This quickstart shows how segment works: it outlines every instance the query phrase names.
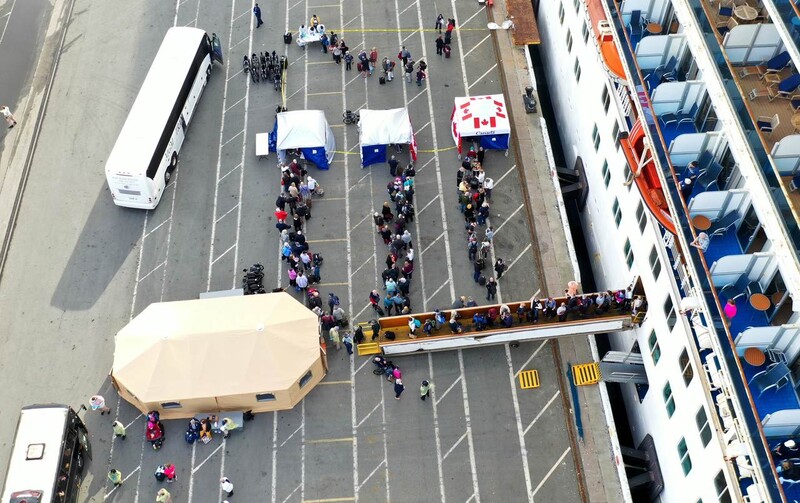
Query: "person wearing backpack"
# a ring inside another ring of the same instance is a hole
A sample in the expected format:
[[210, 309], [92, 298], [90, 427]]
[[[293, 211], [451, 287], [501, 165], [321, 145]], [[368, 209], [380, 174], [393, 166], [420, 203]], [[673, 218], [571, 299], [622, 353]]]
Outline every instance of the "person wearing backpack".
[[402, 46], [398, 54], [398, 58], [402, 61], [403, 66], [405, 66], [411, 58], [411, 53], [407, 50], [405, 46]]
[[407, 83], [411, 83], [412, 81], [412, 75], [414, 71], [414, 64], [413, 60], [409, 59], [408, 59], [406, 63], [404, 63], [404, 70]]
[[333, 314], [335, 307], [340, 305], [340, 299], [334, 293], [330, 292], [328, 295], [328, 304], [330, 309], [330, 313]]

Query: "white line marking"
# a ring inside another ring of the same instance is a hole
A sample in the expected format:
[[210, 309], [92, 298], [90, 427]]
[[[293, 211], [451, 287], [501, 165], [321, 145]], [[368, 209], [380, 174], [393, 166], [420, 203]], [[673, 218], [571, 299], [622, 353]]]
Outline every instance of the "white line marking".
[[[234, 18], [233, 21], [234, 22], [238, 21], [240, 18], [246, 15], [250, 14], [251, 11], [249, 10], [243, 12]], [[249, 37], [243, 40], [231, 47], [231, 49], [248, 39]]]
[[230, 142], [234, 140], [245, 132], [245, 130], [243, 129], [237, 133], [232, 137], [226, 141], [222, 143], [221, 147], [223, 147], [230, 143]]
[[227, 80], [231, 80], [237, 77], [238, 76], [243, 74], [243, 70], [239, 70], [239, 71], [230, 76]]
[[462, 58], [466, 58], [471, 52], [477, 48], [491, 36], [491, 34], [485, 36], [482, 40], [475, 44], [474, 44], [470, 50], [463, 54]]
[[510, 268], [513, 267], [522, 256], [531, 249], [532, 245], [529, 243], [512, 262], [508, 265], [504, 274], [507, 273]]
[[[441, 444], [439, 428], [438, 409], [437, 405], [438, 401], [431, 397], [432, 408], [434, 423], [434, 431], [437, 459], [437, 465], [439, 481], [439, 487], [441, 503], [446, 503], [444, 479], [443, 471], [442, 458]], [[428, 352], [428, 366], [430, 381], [435, 384], [432, 353]]]
[[[413, 2], [407, 7], [401, 11], [400, 10], [399, 15], [401, 15], [403, 14], [411, 8], [415, 6], [416, 5], [416, 1], [414, 2]], [[416, 33], [415, 31], [414, 33]]]
[[303, 3], [304, 0], [300, 0], [293, 5], [287, 9], [287, 14], [288, 12], [288, 11], [292, 9], [301, 3]]
[[567, 448], [563, 453], [555, 464], [551, 468], [545, 476], [533, 491], [531, 495], [531, 501], [538, 491], [549, 478], [555, 470], [560, 464], [571, 449], [571, 447], [567, 447]]
[[359, 18], [359, 16], [355, 16], [355, 17], [351, 19], [351, 20], [346, 23], [345, 23], [341, 26], [344, 28], [351, 24], [354, 21]]
[[215, 222], [218, 222], [224, 218], [229, 214], [235, 210], [236, 210], [240, 203], [238, 203], [235, 205], [229, 210], [221, 216], [216, 219]]
[[473, 440], [471, 424], [471, 416], [469, 406], [469, 402], [468, 391], [465, 376], [463, 357], [463, 351], [458, 348], [459, 371], [460, 369], [461, 381], [462, 395], [467, 435], [467, 440], [469, 449], [470, 469], [474, 493], [476, 496], [476, 501], [480, 503], [480, 495]]
[[372, 216], [371, 214], [367, 214], [362, 220], [355, 224], [351, 230], [351, 231], [367, 220]]
[[224, 179], [229, 175], [241, 167], [242, 167], [242, 164], [241, 163], [239, 164], [230, 170], [224, 175], [221, 178], [217, 180], [217, 183], [221, 182]]
[[277, 499], [277, 449], [278, 451], [277, 435], [278, 411], [273, 412], [272, 452], [272, 461], [271, 488], [271, 502], [276, 503]]
[[434, 402], [438, 405], [445, 396], [460, 382], [461, 382], [463, 376], [459, 376], [444, 392], [444, 393], [439, 394], [438, 397]]
[[477, 11], [465, 21], [462, 23], [458, 24], [458, 26], [462, 27], [462, 28], [479, 14], [484, 13], [486, 9], [480, 9]]
[[496, 63], [478, 78], [471, 84], [469, 85], [469, 89], [471, 89], [474, 85], [478, 83], [486, 76], [491, 72], [497, 67], [497, 63]]
[[427, 85], [426, 87], [416, 95], [414, 97], [407, 101], [407, 105], [410, 105], [415, 99], [424, 94], [427, 93], [428, 89]]
[[167, 219], [154, 228], [147, 232], [144, 237], [148, 237], [154, 232], [167, 223], [168, 223], [169, 219]]
[[226, 112], [230, 110], [234, 107], [240, 103], [245, 100], [245, 97], [243, 97], [232, 105], [228, 107], [227, 106]]
[[212, 451], [200, 464], [193, 468], [191, 473], [193, 474], [195, 473], [224, 446], [224, 442], [223, 442]]
[[452, 452], [467, 436], [467, 432], [465, 432], [455, 443], [442, 457], [442, 461], [446, 460], [446, 459]]
[[556, 391], [552, 397], [539, 412], [535, 417], [524, 430], [522, 434], [526, 435], [530, 429], [560, 394], [560, 390], [556, 390]]
[[132, 296], [131, 306], [129, 316], [129, 321], [133, 319], [135, 310], [140, 275], [145, 241], [147, 236], [147, 226], [151, 212], [146, 211], [142, 229], [142, 235], [140, 240], [139, 255], [137, 260], [136, 273], [136, 279]]
[[11, 8], [6, 16], [5, 24], [3, 28], [2, 33], [0, 33], [0, 44], [2, 44], [9, 22], [15, 6], [16, 4], [16, 0], [13, 0], [11, 7]]
[[283, 501], [283, 503], [285, 503], [300, 489], [302, 484], [298, 484], [295, 488]]
[[165, 265], [166, 265], [166, 261], [162, 261], [162, 262], [144, 276], [137, 281], [141, 282], [148, 277], [156, 271]]
[[414, 130], [415, 135], [419, 135], [422, 130], [423, 130], [430, 125], [432, 121], [428, 121], [428, 123], [427, 123], [421, 127]]
[[510, 221], [524, 206], [525, 205], [520, 205], [517, 209], [498, 226], [495, 230], [495, 236], [496, 236], [506, 223]]
[[[221, 480], [225, 475], [225, 462], [226, 458], [225, 454], [225, 450], [223, 449], [222, 457], [220, 466], [219, 476]], [[220, 484], [218, 492], [218, 500], [223, 501], [222, 488]], [[227, 440], [223, 438], [222, 442], [220, 447], [225, 447]]]
[[[438, 194], [433, 198], [421, 209], [417, 212], [417, 215], [421, 214], [425, 209], [426, 209], [435, 201], [442, 195]], [[420, 170], [414, 170], [418, 172]], [[427, 162], [426, 165], [428, 164]]]
[[358, 273], [358, 271], [366, 265], [372, 260], [375, 259], [375, 254], [374, 254], [367, 259], [366, 259], [364, 263], [355, 270], [351, 275], [351, 277]]
[[281, 443], [279, 447], [282, 447], [298, 433], [304, 427], [303, 422], [301, 422], [301, 425], [296, 428], [294, 432], [293, 432]]
[[450, 279], [448, 279], [433, 292], [429, 297], [425, 297], [424, 299], [425, 305], [428, 302], [440, 292], [444, 286], [450, 283]]
[[380, 401], [362, 420], [357, 423], [356, 428], [360, 427], [381, 405]]
[[[383, 459], [373, 470], [358, 486], [358, 490], [360, 490], [367, 482], [380, 468], [386, 464], [386, 459]], [[382, 405], [379, 402], [378, 406]]]
[[[131, 476], [135, 474], [140, 470], [141, 466], [141, 465], [135, 468], [132, 472], [123, 478], [122, 482], [124, 485], [124, 482], [128, 480]], [[111, 496], [120, 486], [114, 486], [113, 488], [104, 495], [104, 500]]]
[[131, 422], [124, 426], [127, 429], [129, 427], [140, 418], [144, 415], [140, 413], [137, 417], [132, 420]]
[[356, 374], [360, 372], [367, 364], [371, 363], [372, 359], [373, 358], [366, 358], [363, 363], [355, 370], [354, 374]]
[[234, 244], [232, 245], [220, 255], [217, 258], [212, 261], [212, 264], [216, 263], [216, 262], [222, 258], [235, 247], [236, 247], [236, 244]]
[[518, 377], [518, 376], [526, 367], [532, 360], [549, 341], [549, 340], [545, 339], [547, 340], [543, 340], [536, 350], [535, 350], [522, 366], [513, 374], [514, 378]]
[[[360, 183], [371, 175], [371, 172], [369, 172], [361, 178], [352, 186], [347, 190], [349, 191], [355, 189]], [[360, 142], [358, 146], [357, 144], [353, 149], [349, 150], [352, 152], [356, 147], [360, 146]]]
[[367, 305], [366, 305], [356, 315], [352, 317], [353, 320], [357, 320], [371, 305], [371, 303], [367, 303]]
[[532, 492], [532, 487], [526, 443], [522, 426], [520, 408], [517, 394], [516, 381], [515, 383], [516, 374], [513, 373], [513, 366], [509, 344], [504, 345], [509, 375], [509, 380], [512, 393], [512, 401], [515, 413], [515, 421], [517, 429], [523, 473], [527, 491], [529, 503], [533, 503]]
[[510, 173], [515, 170], [516, 166], [516, 164], [514, 164], [511, 168], [504, 173], [498, 180], [494, 182], [494, 187], [496, 188], [503, 179]]
[[444, 230], [442, 233], [433, 240], [420, 252], [420, 256], [429, 250], [437, 241], [443, 237], [444, 237]]
[[[430, 159], [423, 165], [418, 169], [416, 169], [417, 174], [419, 174], [423, 168], [424, 168], [427, 166], [437, 158], [435, 157], [433, 157]], [[438, 195], [437, 196], [438, 198]]]

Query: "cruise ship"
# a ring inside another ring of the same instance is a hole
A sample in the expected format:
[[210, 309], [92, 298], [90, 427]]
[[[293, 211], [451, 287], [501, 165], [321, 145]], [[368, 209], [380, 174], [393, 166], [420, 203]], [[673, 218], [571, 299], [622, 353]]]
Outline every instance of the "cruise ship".
[[628, 365], [627, 378], [611, 385], [624, 406], [616, 410], [623, 458], [633, 501], [681, 502], [800, 501], [800, 483], [781, 467], [784, 458], [800, 457], [785, 448], [776, 454], [775, 447], [795, 438], [800, 446], [800, 323], [794, 299], [800, 292], [800, 71], [800, 9], [796, 0], [549, 0], [534, 2], [542, 42], [535, 51], [541, 60], [540, 81], [545, 81], [560, 138], [565, 168], [580, 174], [583, 190], [571, 202], [577, 209], [597, 289], [616, 289], [624, 277], [647, 296], [648, 314], [637, 329], [607, 335], [608, 353]]

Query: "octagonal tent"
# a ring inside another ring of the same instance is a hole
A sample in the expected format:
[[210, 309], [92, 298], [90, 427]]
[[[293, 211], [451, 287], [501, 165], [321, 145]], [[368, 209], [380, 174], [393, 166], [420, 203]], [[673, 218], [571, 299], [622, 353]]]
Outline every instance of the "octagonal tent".
[[417, 158], [417, 147], [412, 125], [410, 119], [407, 108], [398, 108], [386, 110], [372, 110], [364, 109], [360, 110], [359, 131], [361, 148], [362, 168], [377, 163], [387, 163], [387, 147], [392, 144], [408, 144], [410, 149], [411, 157], [414, 162]]
[[199, 413], [250, 410], [256, 412], [291, 409], [326, 375], [321, 351], [317, 316], [288, 294], [282, 293], [216, 298], [151, 304], [116, 335], [112, 380], [120, 395], [143, 412], [158, 410], [164, 418], [189, 418]]
[[451, 117], [452, 125], [451, 131], [459, 152], [462, 153], [462, 139], [471, 139], [479, 142], [484, 149], [491, 149], [508, 150], [511, 128], [503, 94], [492, 95], [455, 98], [455, 103]]
[[313, 163], [320, 169], [328, 169], [330, 164], [333, 160], [335, 152], [335, 138], [323, 112], [319, 110], [300, 110], [277, 113], [276, 119], [273, 130], [269, 135], [269, 150], [277, 152], [279, 159], [283, 162], [287, 150], [300, 150], [303, 158]]

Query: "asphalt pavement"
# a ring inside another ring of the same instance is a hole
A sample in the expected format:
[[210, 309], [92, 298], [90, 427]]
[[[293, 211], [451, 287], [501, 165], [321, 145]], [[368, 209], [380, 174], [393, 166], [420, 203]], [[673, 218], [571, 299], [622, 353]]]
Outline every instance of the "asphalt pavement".
[[[410, 226], [417, 254], [411, 299], [416, 312], [450, 305], [457, 295], [469, 295], [484, 303], [485, 290], [474, 283], [454, 184], [458, 161], [449, 128], [454, 96], [502, 93], [484, 10], [475, 2], [450, 3], [298, 0], [261, 4], [266, 25], [256, 29], [249, 1], [132, 2], [115, 4], [76, 0], [39, 142], [0, 288], [0, 319], [4, 320], [0, 372], [14, 378], [14, 386], [0, 386], [0, 473], [6, 464], [18, 408], [34, 402], [80, 403], [100, 391], [129, 430], [126, 441], [112, 439], [110, 419], [93, 414], [86, 418], [96, 450], [84, 488], [89, 501], [150, 501], [159, 487], [151, 473], [159, 463], [172, 462], [178, 466], [178, 481], [169, 487], [176, 501], [220, 502], [219, 477], [233, 479], [237, 501], [580, 501], [553, 354], [548, 342], [400, 357], [407, 389], [401, 400], [394, 400], [390, 384], [372, 374], [368, 359], [329, 349], [331, 373], [295, 410], [260, 415], [228, 440], [189, 446], [182, 439], [185, 421], [168, 421], [166, 445], [155, 453], [143, 441], [143, 417], [128, 404], [118, 401], [106, 377], [112, 361], [114, 333], [152, 302], [197, 298], [200, 292], [237, 287], [242, 268], [258, 261], [266, 266], [268, 286], [286, 286], [272, 213], [279, 188], [275, 155], [259, 161], [254, 154], [254, 134], [270, 130], [283, 96], [266, 83], [254, 84], [241, 71], [241, 55], [267, 50], [286, 54], [290, 64], [285, 95], [287, 109], [323, 109], [336, 136], [337, 154], [329, 171], [310, 170], [325, 189], [325, 197], [315, 199], [306, 231], [312, 250], [324, 256], [321, 293], [336, 292], [354, 320], [368, 319], [367, 293], [378, 285], [387, 251], [372, 226], [371, 213], [387, 199], [388, 166], [360, 167], [357, 128], [340, 122], [344, 109], [408, 107], [421, 153], [417, 163], [416, 221]], [[178, 169], [158, 208], [149, 212], [117, 208], [112, 202], [102, 173], [106, 159], [165, 31], [171, 26], [196, 26], [218, 34], [226, 54], [225, 66], [216, 65], [189, 130]], [[496, 231], [492, 259], [501, 257], [511, 266], [500, 281], [499, 300], [527, 300], [539, 287], [513, 152], [488, 152], [485, 165], [495, 184], [491, 222]], [[347, 41], [354, 55], [363, 46], [395, 59], [401, 44], [429, 64], [429, 78], [421, 87], [398, 78], [384, 85], [337, 66], [318, 46], [283, 45], [282, 34], [306, 22], [313, 13]], [[433, 23], [439, 11], [458, 20], [451, 59], [435, 56]], [[514, 376], [528, 367], [540, 370], [542, 388], [520, 391]], [[110, 466], [121, 470], [127, 479], [121, 488], [109, 488], [104, 477]], [[435, 382], [433, 400], [421, 402], [416, 389], [425, 377]], [[198, 371], [198, 379], [222, 379], [211, 368]]]

